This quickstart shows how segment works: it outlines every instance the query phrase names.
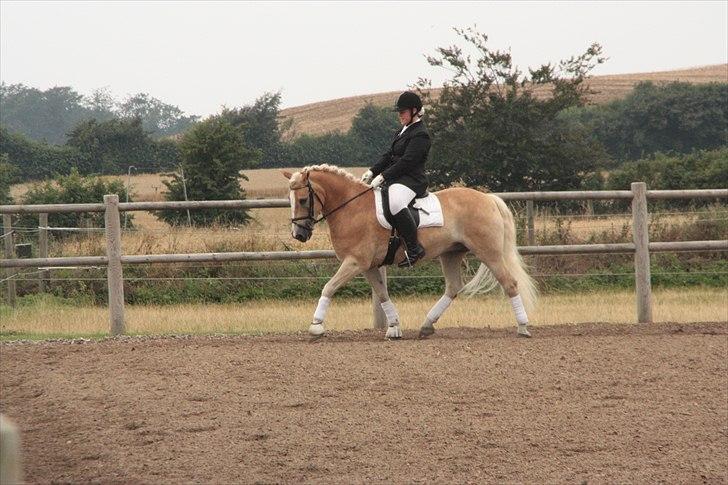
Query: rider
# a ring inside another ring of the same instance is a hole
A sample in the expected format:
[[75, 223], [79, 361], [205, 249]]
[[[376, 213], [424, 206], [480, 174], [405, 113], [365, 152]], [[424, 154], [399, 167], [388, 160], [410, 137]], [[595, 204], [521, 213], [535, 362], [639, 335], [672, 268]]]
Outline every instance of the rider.
[[418, 243], [416, 222], [407, 207], [415, 197], [421, 197], [426, 194], [428, 182], [424, 171], [425, 164], [431, 144], [430, 137], [421, 119], [422, 111], [422, 102], [417, 94], [407, 91], [399, 96], [394, 110], [399, 113], [399, 121], [404, 126], [394, 139], [389, 150], [383, 155], [377, 163], [362, 176], [362, 181], [376, 187], [384, 184], [381, 190], [388, 190], [389, 207], [395, 228], [404, 239], [406, 244], [405, 260], [398, 265], [402, 267], [411, 266], [425, 255], [425, 249]]

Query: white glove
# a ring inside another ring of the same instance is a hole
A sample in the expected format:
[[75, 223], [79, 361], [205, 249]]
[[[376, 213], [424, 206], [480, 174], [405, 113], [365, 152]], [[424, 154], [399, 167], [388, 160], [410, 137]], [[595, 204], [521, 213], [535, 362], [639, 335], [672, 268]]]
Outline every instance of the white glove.
[[370, 185], [373, 188], [379, 187], [384, 181], [384, 178], [381, 174], [379, 175], [373, 179]]
[[361, 181], [367, 184], [369, 184], [374, 176], [374, 175], [371, 170], [367, 170], [363, 175], [362, 174]]

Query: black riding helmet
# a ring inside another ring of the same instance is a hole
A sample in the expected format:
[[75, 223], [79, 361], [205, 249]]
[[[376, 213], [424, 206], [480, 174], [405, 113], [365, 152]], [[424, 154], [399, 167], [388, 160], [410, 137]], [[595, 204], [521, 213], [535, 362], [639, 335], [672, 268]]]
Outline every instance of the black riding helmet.
[[422, 102], [419, 96], [413, 92], [407, 91], [401, 94], [398, 99], [395, 106], [394, 111], [398, 112], [407, 109], [415, 109], [419, 112], [422, 108]]

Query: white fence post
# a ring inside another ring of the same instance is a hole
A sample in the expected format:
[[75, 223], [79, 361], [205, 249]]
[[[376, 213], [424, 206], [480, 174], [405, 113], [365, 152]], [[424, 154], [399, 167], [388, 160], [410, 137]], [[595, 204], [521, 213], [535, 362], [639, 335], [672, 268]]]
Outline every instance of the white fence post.
[[[372, 305], [373, 329], [383, 329], [387, 327], [387, 320], [383, 310], [381, 307], [380, 301], [374, 290], [372, 290]], [[383, 283], [386, 289], [387, 283], [387, 275], [386, 266], [384, 266], [379, 268], [379, 270]]]
[[[48, 226], [48, 213], [39, 213], [39, 235], [38, 258], [48, 258], [48, 230], [46, 229]], [[46, 283], [49, 278], [49, 270], [41, 270], [39, 277], [39, 292], [43, 294], [46, 290]]]
[[[15, 255], [14, 244], [14, 236], [12, 232], [12, 218], [11, 214], [3, 214], [3, 223], [4, 256], [7, 259], [14, 259]], [[14, 307], [16, 298], [16, 284], [13, 278], [16, 271], [9, 267], [5, 272], [6, 284], [7, 284], [6, 293], [6, 301], [9, 306]]]
[[649, 247], [649, 226], [647, 200], [647, 188], [645, 182], [633, 182], [631, 186], [633, 197], [632, 204], [633, 226], [633, 240], [635, 247], [635, 255], [634, 259], [635, 269], [635, 283], [638, 323], [652, 323], [651, 279]]
[[123, 277], [121, 258], [122, 253], [121, 246], [121, 231], [118, 194], [104, 195], [105, 213], [105, 230], [107, 242], [107, 250], [108, 264], [107, 271], [108, 293], [108, 300], [110, 315], [110, 331], [112, 335], [119, 335], [124, 333], [124, 300]]

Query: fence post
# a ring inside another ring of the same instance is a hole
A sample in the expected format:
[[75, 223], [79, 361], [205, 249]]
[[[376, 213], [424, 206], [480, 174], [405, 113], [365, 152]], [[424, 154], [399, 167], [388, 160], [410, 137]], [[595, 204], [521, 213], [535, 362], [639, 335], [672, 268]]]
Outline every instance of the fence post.
[[527, 212], [527, 240], [529, 246], [533, 246], [535, 241], [534, 234], [534, 204], [533, 200], [527, 200], [526, 204]]
[[108, 297], [110, 316], [110, 331], [112, 335], [119, 335], [124, 333], [124, 300], [123, 277], [121, 258], [122, 253], [121, 246], [121, 232], [118, 195], [104, 195], [105, 213], [105, 229], [107, 244], [108, 265], [107, 269]]
[[[383, 310], [381, 306], [379, 298], [372, 289], [373, 329], [382, 329], [387, 328], [387, 320]], [[386, 266], [381, 266], [379, 270], [383, 283], [386, 289], [387, 283], [387, 275]]]
[[[15, 255], [14, 246], [14, 236], [12, 232], [12, 218], [11, 214], [3, 214], [3, 225], [4, 257], [7, 259], [14, 259]], [[9, 306], [14, 307], [16, 298], [16, 283], [12, 276], [17, 272], [12, 267], [5, 270], [6, 285], [7, 283], [6, 296], [6, 301]]]
[[633, 239], [635, 247], [635, 282], [638, 323], [652, 323], [651, 286], [650, 259], [649, 250], [648, 211], [646, 194], [647, 188], [645, 182], [633, 182], [631, 186], [633, 197], [632, 204], [633, 226]]
[[[48, 226], [48, 213], [39, 213], [39, 236], [38, 257], [43, 258], [48, 258], [48, 230], [46, 229]], [[41, 270], [39, 277], [39, 293], [45, 293], [46, 289], [46, 283], [49, 277], [49, 270]]]

